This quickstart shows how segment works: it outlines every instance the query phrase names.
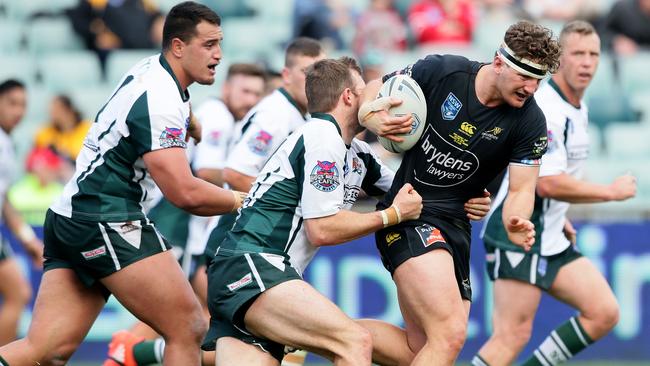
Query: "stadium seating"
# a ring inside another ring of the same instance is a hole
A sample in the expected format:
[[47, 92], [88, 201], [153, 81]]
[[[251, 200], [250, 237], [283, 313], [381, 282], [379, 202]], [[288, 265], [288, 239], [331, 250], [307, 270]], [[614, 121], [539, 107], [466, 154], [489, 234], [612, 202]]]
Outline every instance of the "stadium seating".
[[30, 52], [36, 55], [40, 55], [51, 52], [58, 52], [74, 50], [80, 50], [84, 49], [81, 39], [77, 36], [68, 20], [61, 16], [60, 18], [42, 19], [33, 20], [27, 28], [27, 45]]
[[146, 57], [159, 53], [159, 50], [116, 50], [109, 53], [106, 63], [106, 82], [108, 85], [115, 86], [126, 72], [139, 61]]
[[0, 58], [0, 80], [4, 80], [10, 78], [15, 78], [29, 85], [33, 84], [35, 81], [37, 72], [34, 61], [29, 54], [23, 53], [15, 53], [3, 54]]
[[620, 161], [646, 161], [650, 156], [650, 143], [647, 142], [650, 138], [650, 128], [648, 124], [634, 123], [612, 123], [606, 128], [605, 133], [608, 144], [608, 154], [610, 158]]
[[7, 14], [10, 18], [23, 21], [27, 19], [32, 15], [38, 12], [60, 13], [64, 9], [76, 5], [77, 0], [5, 0], [0, 2], [5, 6]]
[[3, 37], [0, 37], [0, 52], [6, 54], [20, 51], [22, 40], [22, 23], [16, 21], [8, 20], [2, 20], [0, 23], [0, 33]]
[[623, 57], [619, 59], [620, 66], [621, 80], [622, 84], [626, 91], [633, 93], [650, 90], [650, 73], [648, 73], [648, 67], [650, 64], [650, 51], [645, 51], [643, 52], [639, 52], [633, 56], [629, 57]]
[[78, 87], [91, 87], [100, 83], [101, 79], [101, 71], [98, 59], [94, 53], [87, 51], [70, 52], [50, 54], [44, 55], [38, 59], [38, 66], [45, 85], [54, 90], [67, 90]]

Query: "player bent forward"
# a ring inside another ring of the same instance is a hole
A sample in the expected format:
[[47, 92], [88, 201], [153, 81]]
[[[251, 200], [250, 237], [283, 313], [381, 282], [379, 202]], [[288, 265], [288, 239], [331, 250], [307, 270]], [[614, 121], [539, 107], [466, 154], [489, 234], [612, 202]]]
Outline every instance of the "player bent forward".
[[357, 116], [361, 93], [365, 85], [357, 65], [334, 60], [321, 60], [308, 70], [306, 88], [312, 120], [289, 137], [267, 163], [254, 184], [235, 224], [219, 248], [209, 271], [209, 307], [211, 315], [211, 329], [203, 347], [213, 347], [216, 339], [217, 365], [278, 365], [283, 356], [285, 345], [310, 351], [332, 360], [335, 365], [370, 365], [372, 348], [371, 334], [347, 316], [330, 301], [302, 279], [289, 260], [287, 253], [297, 236], [305, 235], [315, 247], [346, 242], [399, 222], [419, 217], [422, 205], [420, 195], [407, 183], [396, 196], [393, 205], [384, 211], [361, 213], [339, 209], [344, 203], [347, 149], [359, 128]]

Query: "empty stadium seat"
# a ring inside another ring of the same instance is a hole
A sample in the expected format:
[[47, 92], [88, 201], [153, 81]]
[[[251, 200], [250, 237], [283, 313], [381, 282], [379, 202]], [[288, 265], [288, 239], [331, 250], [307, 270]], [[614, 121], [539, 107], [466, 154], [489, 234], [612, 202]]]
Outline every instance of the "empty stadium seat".
[[647, 163], [650, 156], [650, 129], [647, 124], [635, 123], [611, 123], [604, 132], [608, 145], [608, 155], [612, 158], [621, 161], [638, 161], [648, 168]]
[[39, 69], [43, 79], [45, 86], [53, 90], [69, 90], [75, 87], [91, 87], [100, 83], [101, 77], [101, 70], [97, 56], [93, 53], [89, 51], [78, 51], [76, 52], [70, 52], [45, 55], [39, 58]]
[[116, 86], [111, 85], [101, 84], [97, 86], [89, 88], [82, 88], [78, 87], [64, 92], [70, 96], [70, 97], [81, 113], [83, 118], [93, 121], [97, 113], [107, 101]]
[[650, 64], [650, 51], [643, 51], [628, 57], [622, 57], [619, 59], [619, 63], [622, 85], [625, 91], [632, 94], [643, 91], [650, 91], [650, 73], [648, 73], [648, 68]]
[[27, 28], [27, 46], [31, 53], [38, 55], [55, 52], [59, 52], [73, 50], [80, 50], [84, 49], [83, 43], [74, 31], [68, 19], [64, 17], [59, 18], [37, 19], [30, 23]]
[[2, 20], [0, 23], [0, 33], [3, 37], [0, 37], [0, 52], [2, 52], [3, 56], [14, 52], [18, 52], [22, 45], [22, 32], [23, 28], [22, 23], [16, 21], [6, 20]]
[[43, 12], [56, 13], [60, 12], [64, 9], [76, 5], [78, 0], [6, 0], [2, 2], [6, 9], [7, 15], [11, 18], [22, 21], [27, 19], [29, 16], [39, 12]]
[[144, 58], [159, 53], [159, 50], [116, 50], [109, 53], [106, 63], [106, 83], [112, 86], [115, 86], [126, 72], [138, 62]]
[[4, 80], [10, 78], [14, 78], [28, 84], [33, 83], [36, 79], [36, 69], [34, 61], [29, 54], [23, 53], [15, 53], [3, 54], [0, 58], [0, 80]]

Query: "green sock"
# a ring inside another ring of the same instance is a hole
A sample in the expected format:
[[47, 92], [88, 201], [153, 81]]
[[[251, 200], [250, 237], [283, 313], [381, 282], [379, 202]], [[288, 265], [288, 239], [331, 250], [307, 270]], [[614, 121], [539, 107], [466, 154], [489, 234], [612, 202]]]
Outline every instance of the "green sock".
[[472, 360], [471, 363], [472, 366], [490, 366], [488, 362], [487, 362], [478, 354], [476, 354]]
[[0, 358], [0, 366], [9, 366], [8, 362], [3, 358], [2, 357], [1, 355]]
[[138, 365], [146, 365], [162, 363], [164, 351], [165, 344], [163, 338], [159, 338], [152, 341], [146, 341], [136, 344], [133, 348], [133, 352], [134, 358]]
[[576, 317], [572, 317], [568, 321], [561, 325], [552, 332], [533, 353], [533, 355], [521, 366], [554, 366], [567, 361], [594, 342], [584, 330]]

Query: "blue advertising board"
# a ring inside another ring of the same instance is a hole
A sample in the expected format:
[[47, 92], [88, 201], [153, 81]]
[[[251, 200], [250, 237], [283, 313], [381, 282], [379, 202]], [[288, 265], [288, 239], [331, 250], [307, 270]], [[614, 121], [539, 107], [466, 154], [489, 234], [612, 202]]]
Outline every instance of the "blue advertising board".
[[[619, 302], [621, 311], [619, 323], [613, 332], [577, 357], [583, 360], [645, 360], [650, 362], [650, 348], [647, 343], [650, 338], [650, 221], [635, 223], [616, 223], [600, 224], [578, 223], [578, 244], [581, 250], [607, 277]], [[373, 237], [366, 237], [344, 245], [321, 249], [305, 274], [305, 278], [318, 290], [333, 300], [352, 318], [366, 317], [375, 318], [402, 325], [402, 321], [392, 280], [383, 267], [376, 251]], [[490, 318], [492, 301], [491, 284], [485, 272], [483, 244], [478, 237], [481, 223], [474, 225], [471, 267], [471, 280], [474, 296], [469, 323], [467, 340], [461, 355], [461, 360], [469, 360], [486, 340], [491, 330]], [[108, 340], [114, 331], [127, 327], [135, 320], [112, 297], [90, 332], [86, 340], [75, 356], [76, 360], [100, 360], [104, 354]], [[541, 303], [535, 322], [533, 335], [529, 345], [521, 355], [528, 355], [545, 338], [548, 333], [575, 313], [573, 309], [545, 295]], [[36, 290], [40, 281], [40, 272], [31, 268], [19, 248], [13, 243], [18, 257]], [[26, 332], [32, 310], [26, 309], [21, 325], [21, 333]]]

